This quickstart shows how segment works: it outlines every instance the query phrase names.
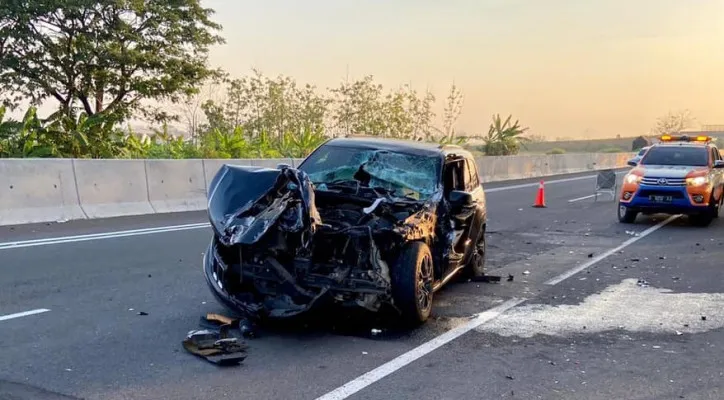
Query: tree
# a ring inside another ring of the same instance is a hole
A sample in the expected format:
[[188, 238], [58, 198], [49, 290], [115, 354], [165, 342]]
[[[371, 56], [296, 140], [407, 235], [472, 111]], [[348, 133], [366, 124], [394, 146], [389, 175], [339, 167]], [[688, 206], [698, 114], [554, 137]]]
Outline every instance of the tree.
[[464, 97], [462, 93], [453, 82], [451, 86], [447, 99], [443, 117], [443, 135], [453, 141], [455, 135], [454, 126], [458, 119], [462, 111]]
[[655, 125], [652, 129], [652, 133], [655, 135], [674, 134], [693, 126], [694, 120], [689, 110], [681, 110], [674, 112], [670, 112], [663, 116], [659, 117], [656, 121]]
[[426, 90], [423, 97], [419, 97], [416, 91], [409, 88], [410, 92], [409, 96], [410, 96], [409, 112], [412, 120], [412, 125], [413, 139], [417, 140], [422, 139], [431, 139], [433, 132], [432, 122], [435, 116], [435, 114], [432, 109], [436, 100], [435, 96], [428, 90]]
[[255, 69], [253, 75], [230, 81], [227, 91], [227, 100], [225, 107], [229, 119], [228, 123], [233, 127], [242, 126], [246, 129], [248, 134], [255, 136], [263, 132], [271, 133], [276, 139], [282, 139], [286, 133], [301, 134], [306, 130], [314, 132], [323, 132], [327, 109], [330, 100], [318, 94], [316, 88], [309, 84], [299, 87], [293, 78], [280, 75], [274, 79], [266, 77]]
[[523, 136], [528, 129], [520, 126], [518, 120], [511, 124], [512, 115], [509, 115], [505, 121], [502, 121], [500, 115], [494, 115], [487, 135], [484, 139], [484, 150], [486, 155], [494, 156], [507, 155], [513, 155], [518, 153], [522, 144], [530, 140]]
[[338, 88], [330, 89], [334, 97], [335, 109], [333, 116], [335, 128], [345, 134], [355, 134], [386, 135], [386, 120], [383, 115], [385, 106], [382, 85], [375, 83], [373, 76], [369, 75], [352, 83], [345, 81]]
[[168, 113], [145, 104], [145, 100], [177, 101], [183, 94], [193, 93], [200, 82], [215, 72], [207, 67], [208, 47], [225, 41], [214, 33], [222, 27], [211, 20], [212, 10], [201, 6], [198, 0], [164, 0], [146, 1], [124, 0], [5, 0], [0, 3], [0, 86], [4, 87], [3, 101], [14, 105], [26, 98], [37, 105], [48, 99], [56, 99], [63, 114], [71, 116], [78, 107], [88, 116], [101, 115], [119, 121], [127, 118], [136, 111], [157, 119], [171, 118]]
[[[207, 125], [214, 116], [209, 117], [207, 110], [213, 112], [215, 104], [224, 104], [223, 79], [215, 75], [202, 85], [198, 91], [184, 95], [176, 107], [186, 127], [188, 135], [196, 142], [203, 130], [205, 118]], [[218, 113], [223, 119], [223, 109]]]

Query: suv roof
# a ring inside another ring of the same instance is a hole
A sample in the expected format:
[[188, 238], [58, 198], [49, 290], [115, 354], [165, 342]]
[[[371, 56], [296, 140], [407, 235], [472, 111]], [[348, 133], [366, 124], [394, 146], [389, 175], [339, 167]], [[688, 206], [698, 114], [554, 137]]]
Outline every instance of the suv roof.
[[374, 150], [385, 150], [403, 152], [419, 155], [441, 156], [446, 157], [449, 155], [459, 155], [473, 158], [471, 153], [460, 146], [454, 145], [442, 145], [434, 143], [399, 139], [392, 139], [373, 137], [347, 137], [343, 138], [334, 138], [327, 141], [323, 146], [329, 146], [353, 148], [360, 148]]

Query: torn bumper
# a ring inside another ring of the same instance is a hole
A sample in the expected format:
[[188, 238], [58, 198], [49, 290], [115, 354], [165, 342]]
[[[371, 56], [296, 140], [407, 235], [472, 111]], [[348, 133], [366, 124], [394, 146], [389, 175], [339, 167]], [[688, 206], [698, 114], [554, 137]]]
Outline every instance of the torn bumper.
[[[204, 256], [203, 268], [206, 281], [212, 293], [221, 304], [235, 312], [250, 316], [279, 318], [290, 317], [309, 311], [318, 303], [330, 301], [341, 305], [360, 307], [375, 311], [384, 303], [391, 301], [391, 286], [388, 267], [379, 257], [374, 246], [369, 252], [369, 263], [351, 266], [328, 263], [314, 263], [306, 259], [295, 260], [292, 265], [281, 265], [277, 260], [270, 258], [249, 262], [229, 264], [218, 251], [220, 245], [216, 239], [212, 239]], [[253, 291], [241, 292], [229, 289], [230, 285], [234, 285], [239, 282], [244, 282], [253, 286]]]

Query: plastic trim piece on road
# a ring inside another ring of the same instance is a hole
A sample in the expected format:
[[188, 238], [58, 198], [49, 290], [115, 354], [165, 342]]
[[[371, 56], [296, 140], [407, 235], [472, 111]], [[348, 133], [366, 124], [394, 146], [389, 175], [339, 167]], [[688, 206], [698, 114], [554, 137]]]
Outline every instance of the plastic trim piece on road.
[[[413, 349], [370, 371], [334, 390], [316, 399], [317, 400], [340, 400], [345, 399], [411, 363], [448, 343], [486, 323], [527, 300], [513, 298], [491, 309], [479, 314], [465, 324], [451, 330]], [[651, 234], [681, 216], [674, 215], [642, 232], [637, 236], [626, 241], [617, 247], [609, 250], [588, 262], [561, 274], [545, 283], [555, 285], [595, 264]]]

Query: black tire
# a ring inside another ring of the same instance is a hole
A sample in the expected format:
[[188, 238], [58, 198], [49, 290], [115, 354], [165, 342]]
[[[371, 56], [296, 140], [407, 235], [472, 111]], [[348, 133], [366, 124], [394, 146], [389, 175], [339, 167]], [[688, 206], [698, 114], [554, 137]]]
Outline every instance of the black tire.
[[405, 325], [418, 325], [423, 323], [429, 318], [432, 309], [434, 277], [433, 258], [429, 248], [424, 242], [413, 242], [404, 247], [392, 271], [392, 293], [395, 306], [400, 310]]
[[617, 214], [619, 222], [629, 224], [631, 224], [635, 222], [639, 212], [631, 210], [627, 207], [619, 202], [617, 206]]
[[486, 275], [486, 264], [487, 242], [485, 234], [485, 227], [482, 227], [476, 244], [467, 266], [465, 267], [463, 276], [467, 278], [480, 278]]
[[712, 223], [714, 219], [719, 217], [719, 213], [721, 202], [721, 198], [719, 201], [715, 201], [712, 193], [712, 197], [710, 200], [709, 205], [707, 209], [704, 213], [695, 215], [690, 215], [689, 218], [691, 223], [696, 226], [703, 227], [707, 227]]

